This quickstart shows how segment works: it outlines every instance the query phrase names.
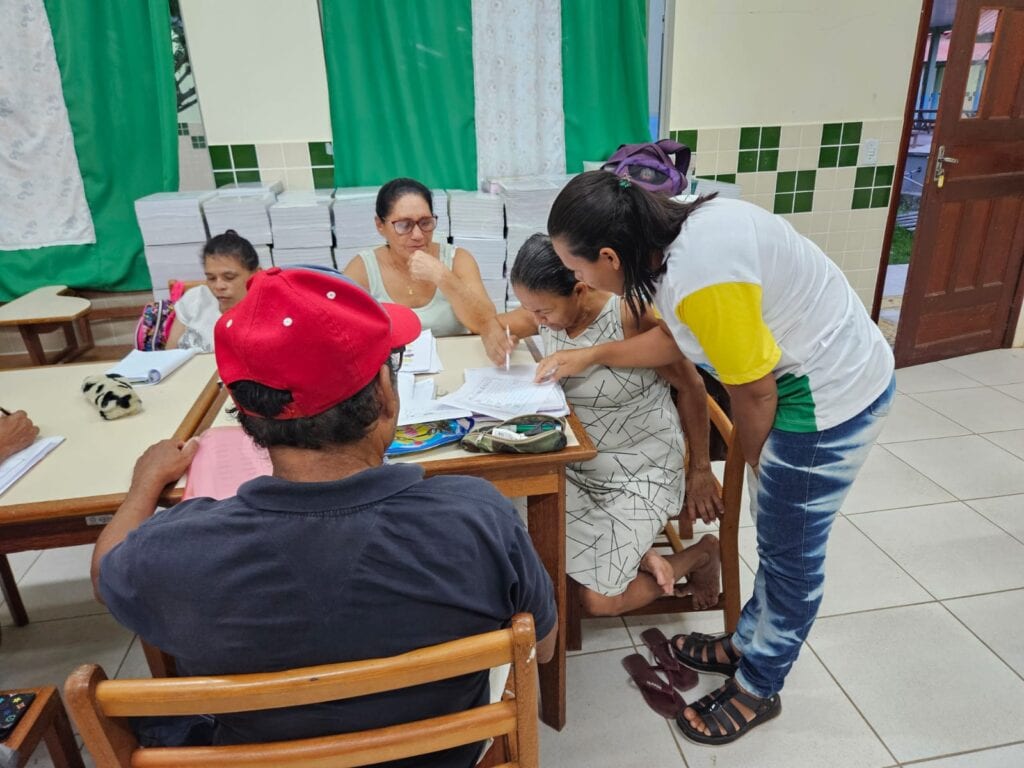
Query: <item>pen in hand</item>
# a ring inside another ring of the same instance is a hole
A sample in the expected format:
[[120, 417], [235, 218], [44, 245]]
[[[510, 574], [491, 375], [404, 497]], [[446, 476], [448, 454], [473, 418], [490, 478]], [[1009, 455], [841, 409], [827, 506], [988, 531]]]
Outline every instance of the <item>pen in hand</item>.
[[512, 343], [511, 340], [510, 329], [507, 324], [505, 329], [506, 333], [506, 338], [507, 342], [505, 358], [505, 371], [508, 372], [510, 371], [510, 355]]
[[10, 416], [13, 414], [5, 408], [1, 407], [0, 408], [0, 413], [1, 413], [5, 416]]

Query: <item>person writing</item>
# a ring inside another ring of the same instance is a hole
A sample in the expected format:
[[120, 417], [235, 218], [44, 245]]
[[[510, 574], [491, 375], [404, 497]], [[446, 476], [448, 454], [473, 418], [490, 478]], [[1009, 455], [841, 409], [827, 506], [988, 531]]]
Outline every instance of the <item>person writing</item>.
[[35, 440], [39, 433], [39, 429], [29, 418], [26, 412], [20, 410], [12, 412], [0, 407], [0, 463], [14, 454], [30, 446]]
[[440, 337], [474, 333], [483, 336], [493, 362], [498, 363], [505, 355], [505, 329], [497, 324], [495, 308], [483, 285], [478, 266], [470, 253], [445, 242], [433, 242], [433, 233], [437, 224], [431, 191], [419, 181], [407, 178], [396, 178], [380, 187], [376, 201], [376, 227], [386, 241], [384, 246], [359, 253], [350, 263], [343, 273], [369, 291], [378, 301], [393, 302], [411, 308], [420, 319], [422, 326]]
[[[720, 559], [717, 539], [709, 533], [684, 551], [663, 556], [651, 547], [669, 518], [680, 513], [684, 495], [682, 418], [691, 445], [690, 467], [685, 483], [689, 517], [713, 521], [722, 510], [708, 455], [708, 417], [704, 384], [692, 363], [680, 361], [657, 370], [592, 366], [562, 381], [565, 394], [599, 452], [595, 459], [566, 467], [566, 573], [583, 587], [582, 600], [590, 615], [615, 616], [649, 604], [662, 594], [691, 593], [694, 606], [701, 610], [717, 603], [720, 590]], [[649, 309], [637, 319], [614, 294], [588, 287], [563, 266], [546, 235], [535, 234], [519, 249], [509, 279], [522, 307], [498, 317], [518, 338], [540, 334], [546, 351], [583, 349], [608, 341], [630, 339], [658, 325]], [[671, 398], [670, 383], [678, 389], [680, 408], [678, 414]]]
[[720, 380], [730, 393], [733, 422], [750, 471], [759, 560], [753, 595], [744, 606], [735, 634], [714, 636], [695, 633], [674, 638], [676, 656], [693, 669], [726, 675], [727, 683], [686, 708], [676, 721], [686, 737], [701, 744], [729, 743], [782, 711], [779, 693], [816, 617], [823, 593], [825, 549], [831, 525], [889, 412], [895, 389], [893, 353], [838, 267], [811, 241], [797, 233], [787, 221], [747, 202], [709, 197], [686, 203], [659, 197], [603, 170], [575, 176], [554, 201], [548, 224], [554, 247], [564, 265], [589, 285], [621, 295], [634, 308], [652, 300], [665, 323], [626, 342], [616, 341], [581, 350], [556, 352], [538, 365], [538, 376], [571, 376], [595, 364], [644, 367], [665, 365], [685, 355]]
[[245, 297], [249, 278], [260, 269], [258, 254], [248, 240], [230, 229], [221, 234], [210, 238], [204, 246], [201, 257], [205, 271], [206, 285], [195, 286], [184, 293], [175, 304], [175, 316], [166, 344], [167, 348], [195, 349], [208, 353], [214, 349], [214, 327], [221, 314], [232, 308]]

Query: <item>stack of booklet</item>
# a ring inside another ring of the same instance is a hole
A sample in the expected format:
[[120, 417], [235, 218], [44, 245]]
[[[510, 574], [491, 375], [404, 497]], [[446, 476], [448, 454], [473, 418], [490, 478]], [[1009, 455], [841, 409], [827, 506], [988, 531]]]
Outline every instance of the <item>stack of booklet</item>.
[[449, 212], [451, 223], [451, 234], [453, 238], [477, 238], [497, 240], [504, 240], [504, 211], [503, 202], [500, 196], [481, 192], [452, 190], [449, 193]]
[[540, 175], [525, 177], [502, 177], [489, 180], [489, 187], [502, 197], [504, 202], [507, 227], [507, 240], [508, 268], [513, 265], [517, 253], [524, 242], [535, 232], [547, 232], [547, 221], [553, 201], [565, 185], [573, 177], [565, 175]]
[[211, 235], [221, 234], [231, 228], [254, 245], [269, 245], [273, 240], [268, 209], [276, 200], [276, 194], [268, 189], [259, 190], [223, 187], [219, 189], [216, 196], [203, 202], [203, 208]]
[[450, 220], [449, 211], [448, 192], [443, 189], [433, 189], [432, 194], [433, 210], [438, 219], [433, 241], [439, 243], [446, 242], [450, 234]]
[[201, 257], [202, 248], [208, 236], [201, 206], [203, 202], [214, 197], [216, 193], [212, 190], [157, 193], [135, 200], [135, 209], [139, 227], [142, 234], [145, 256], [155, 299], [169, 298], [169, 282], [175, 280], [203, 280], [204, 274]]
[[269, 209], [274, 243], [273, 253], [274, 265], [285, 266], [296, 264], [310, 264], [333, 267], [332, 249], [333, 241], [331, 210], [333, 199], [333, 190], [303, 190], [283, 192]]

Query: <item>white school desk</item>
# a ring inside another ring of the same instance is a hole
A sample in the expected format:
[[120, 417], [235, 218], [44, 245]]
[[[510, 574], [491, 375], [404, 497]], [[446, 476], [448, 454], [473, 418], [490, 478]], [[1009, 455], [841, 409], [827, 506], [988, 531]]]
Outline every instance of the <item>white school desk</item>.
[[[150, 444], [165, 438], [186, 439], [194, 434], [216, 399], [219, 391], [213, 355], [198, 355], [157, 385], [136, 387], [144, 406], [142, 412], [113, 421], [103, 421], [96, 408], [81, 395], [81, 381], [87, 376], [105, 373], [111, 362], [38, 367], [0, 371], [0, 405], [10, 410], [25, 410], [44, 436], [62, 435], [67, 439], [0, 496], [0, 583], [17, 624], [26, 624], [27, 618], [5, 556], [11, 552], [93, 543], [112, 513], [120, 506], [128, 491], [135, 462]], [[170, 505], [181, 499], [181, 487], [167, 490], [161, 502]]]
[[[557, 453], [536, 455], [476, 454], [465, 451], [454, 444], [393, 460], [422, 464], [427, 475], [456, 474], [476, 476], [491, 481], [506, 497], [527, 497], [527, 525], [533, 543], [553, 582], [558, 615], [558, 634], [555, 655], [551, 662], [539, 666], [542, 720], [559, 731], [566, 722], [566, 610], [567, 606], [565, 548], [565, 468], [567, 463], [590, 460], [597, 452], [575, 414], [568, 418], [571, 429], [568, 447]], [[463, 384], [463, 369], [490, 366], [479, 337], [438, 338], [438, 351], [445, 370], [434, 376], [438, 392], [452, 392]], [[512, 364], [533, 363], [531, 354], [521, 345], [512, 356]], [[214, 426], [235, 425], [236, 421], [222, 409], [214, 421]]]

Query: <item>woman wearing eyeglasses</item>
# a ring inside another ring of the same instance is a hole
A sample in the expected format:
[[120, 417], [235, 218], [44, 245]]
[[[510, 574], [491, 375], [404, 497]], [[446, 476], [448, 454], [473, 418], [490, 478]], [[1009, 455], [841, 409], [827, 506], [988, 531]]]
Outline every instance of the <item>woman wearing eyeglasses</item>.
[[481, 335], [487, 348], [495, 350], [493, 357], [504, 357], [506, 342], [504, 328], [497, 324], [495, 307], [485, 291], [477, 264], [470, 253], [445, 242], [432, 242], [437, 219], [433, 212], [431, 191], [421, 183], [409, 178], [397, 178], [380, 187], [376, 202], [376, 227], [387, 243], [375, 249], [362, 252], [350, 262], [344, 274], [365, 288], [378, 300], [401, 304], [415, 310], [424, 329], [430, 328], [435, 336], [449, 336], [473, 333]]

